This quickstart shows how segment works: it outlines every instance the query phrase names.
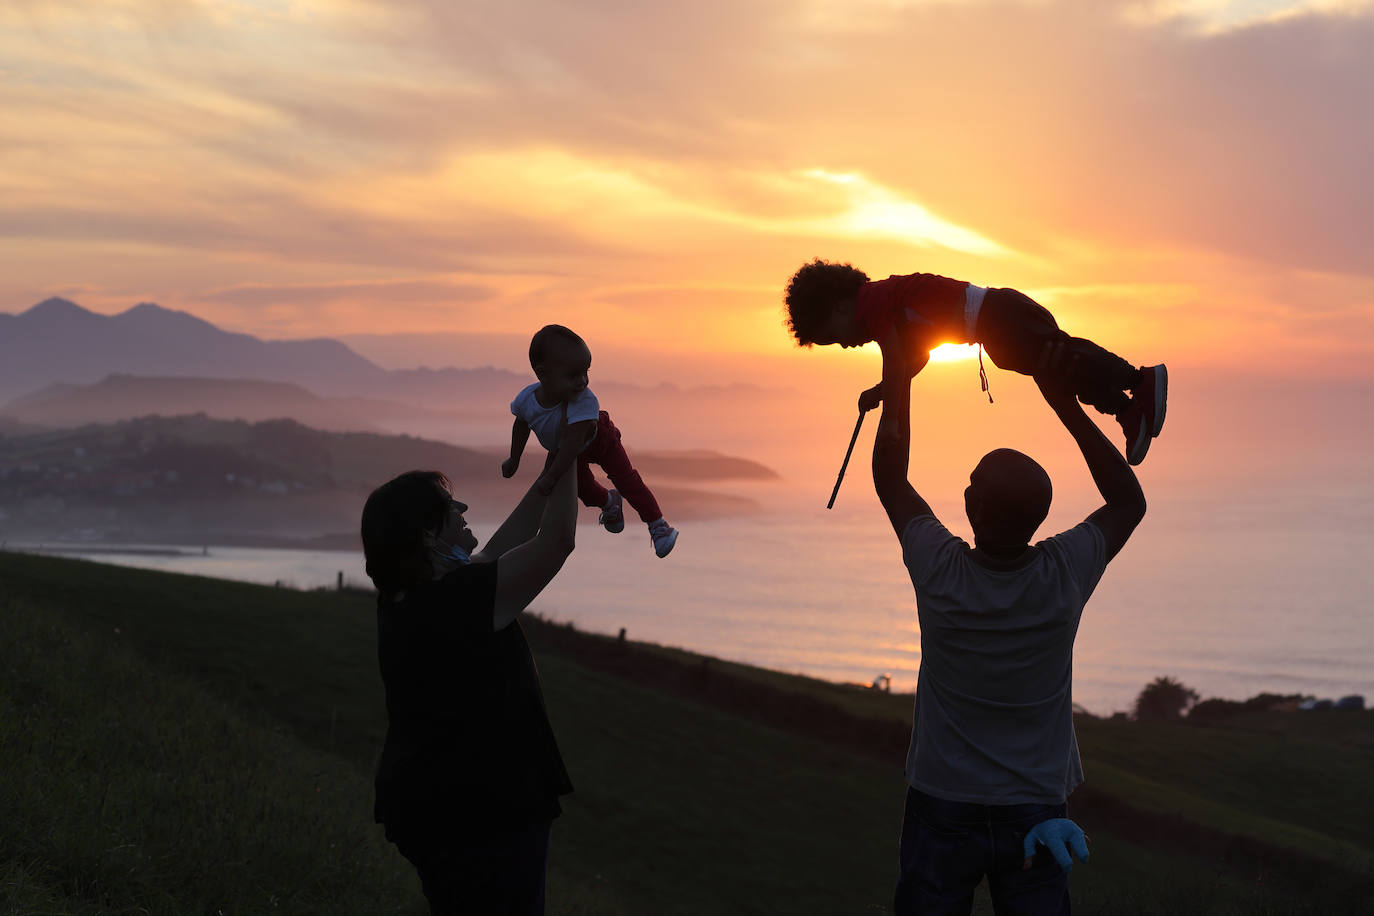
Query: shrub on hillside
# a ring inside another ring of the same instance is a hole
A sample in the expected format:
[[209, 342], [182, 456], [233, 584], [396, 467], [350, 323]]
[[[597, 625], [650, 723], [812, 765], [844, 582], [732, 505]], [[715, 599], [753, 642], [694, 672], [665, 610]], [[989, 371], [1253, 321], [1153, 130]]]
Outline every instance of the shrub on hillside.
[[1281, 707], [1296, 707], [1300, 702], [1313, 698], [1309, 695], [1301, 694], [1291, 694], [1283, 695], [1265, 692], [1245, 700], [1243, 705], [1248, 710], [1269, 710]]
[[1197, 702], [1199, 698], [1198, 693], [1175, 679], [1166, 676], [1157, 678], [1145, 687], [1137, 697], [1134, 709], [1135, 718], [1139, 720], [1177, 720], [1189, 706]]
[[1193, 722], [1201, 724], [1210, 724], [1231, 719], [1248, 709], [1247, 705], [1241, 702], [1217, 698], [1210, 698], [1198, 703], [1189, 710], [1187, 718], [1189, 722]]

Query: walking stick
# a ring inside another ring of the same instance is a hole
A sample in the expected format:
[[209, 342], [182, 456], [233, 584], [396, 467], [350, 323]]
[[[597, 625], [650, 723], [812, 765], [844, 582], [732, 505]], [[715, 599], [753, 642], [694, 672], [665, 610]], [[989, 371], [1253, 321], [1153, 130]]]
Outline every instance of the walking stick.
[[866, 411], [860, 410], [846, 453], [833, 490], [826, 509], [832, 509], [859, 433]]

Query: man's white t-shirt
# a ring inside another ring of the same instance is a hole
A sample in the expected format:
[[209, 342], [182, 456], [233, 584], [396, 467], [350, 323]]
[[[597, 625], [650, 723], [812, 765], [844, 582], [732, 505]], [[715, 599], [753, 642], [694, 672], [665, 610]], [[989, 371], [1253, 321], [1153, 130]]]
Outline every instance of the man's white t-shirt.
[[1084, 606], [1100, 579], [1107, 563], [1105, 536], [1089, 521], [1037, 544], [1035, 555], [1026, 566], [1008, 571], [988, 569], [971, 559], [969, 545], [928, 514], [911, 519], [902, 537], [904, 559], [915, 587], [921, 635], [921, 658], [912, 738], [905, 771], [911, 787], [945, 800], [994, 805], [1062, 803], [1083, 778], [1072, 718], [1072, 648]]
[[[561, 420], [561, 403], [548, 408], [540, 405], [534, 393], [540, 384], [536, 382], [523, 389], [511, 403], [510, 408], [513, 415], [526, 423], [546, 450], [553, 451], [559, 445], [559, 427]], [[568, 403], [567, 420], [569, 424], [585, 420], [597, 421], [599, 414], [599, 403], [588, 387]]]

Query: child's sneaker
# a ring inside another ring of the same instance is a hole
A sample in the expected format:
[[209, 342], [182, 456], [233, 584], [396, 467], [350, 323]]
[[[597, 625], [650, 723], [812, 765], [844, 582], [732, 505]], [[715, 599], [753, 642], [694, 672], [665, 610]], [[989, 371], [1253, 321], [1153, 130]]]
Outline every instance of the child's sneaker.
[[678, 537], [678, 529], [672, 528], [662, 517], [648, 524], [649, 531], [656, 555], [661, 558], [667, 556], [672, 550]]
[[1164, 364], [1151, 367], [1141, 367], [1138, 384], [1133, 390], [1129, 407], [1116, 418], [1122, 427], [1126, 441], [1125, 454], [1129, 465], [1138, 465], [1144, 460], [1152, 440], [1162, 430], [1167, 402], [1167, 371]]
[[598, 523], [611, 533], [623, 532], [624, 524], [623, 505], [621, 496], [616, 489], [611, 489], [608, 494], [607, 500], [598, 518]]

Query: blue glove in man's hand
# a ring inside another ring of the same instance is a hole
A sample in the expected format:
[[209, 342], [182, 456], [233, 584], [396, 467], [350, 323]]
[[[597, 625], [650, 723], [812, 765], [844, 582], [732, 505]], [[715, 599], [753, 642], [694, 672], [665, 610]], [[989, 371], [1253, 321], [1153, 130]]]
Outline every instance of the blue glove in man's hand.
[[1075, 822], [1066, 818], [1055, 818], [1038, 823], [1025, 835], [1023, 852], [1025, 857], [1023, 869], [1030, 869], [1037, 844], [1047, 847], [1064, 872], [1069, 872], [1074, 864], [1070, 852], [1081, 861], [1087, 863], [1089, 856], [1087, 836]]

